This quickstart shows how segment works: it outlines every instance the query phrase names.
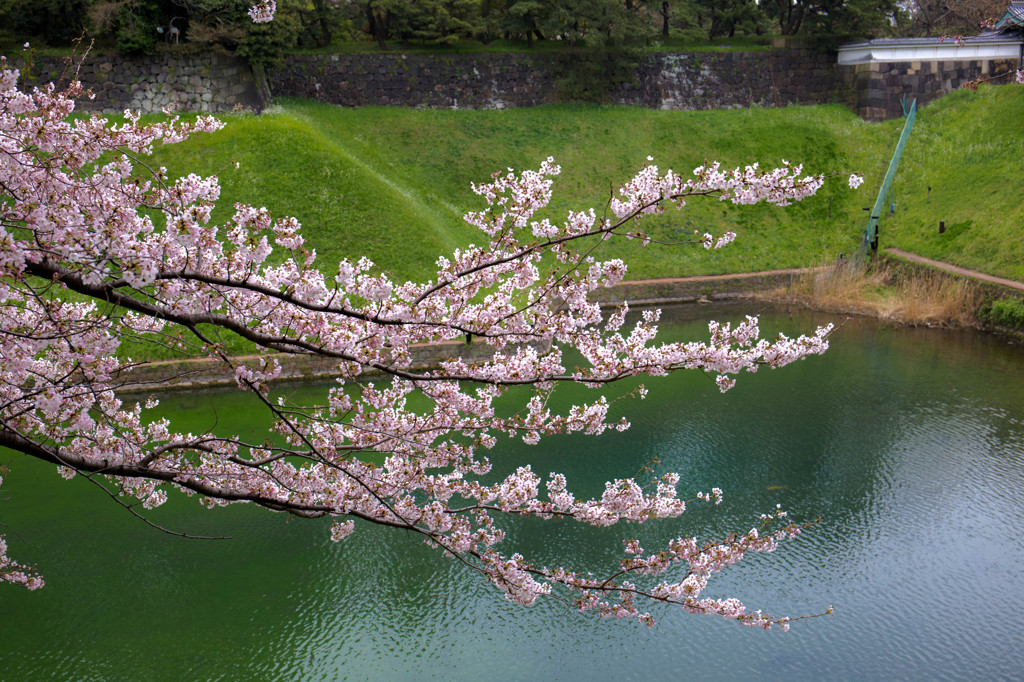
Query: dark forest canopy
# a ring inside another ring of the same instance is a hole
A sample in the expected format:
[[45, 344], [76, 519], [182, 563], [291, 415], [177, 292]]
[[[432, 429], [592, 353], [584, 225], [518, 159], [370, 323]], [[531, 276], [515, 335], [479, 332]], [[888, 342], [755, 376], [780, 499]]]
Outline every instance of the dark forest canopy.
[[619, 0], [279, 0], [276, 22], [254, 25], [246, 16], [250, 0], [11, 0], [0, 6], [0, 41], [16, 46], [30, 38], [33, 45], [66, 46], [83, 36], [106, 48], [115, 48], [125, 53], [150, 53], [163, 44], [179, 45], [179, 49], [221, 49], [241, 54], [256, 62], [269, 63], [290, 49], [322, 49], [342, 43], [375, 43], [380, 47], [407, 45], [489, 45], [497, 41], [514, 41], [530, 48], [541, 42], [568, 46], [609, 47], [652, 44], [669, 39], [680, 44], [740, 36], [824, 34], [865, 38], [901, 30], [932, 31], [962, 19], [974, 21], [976, 12], [965, 9], [967, 1], [915, 2], [908, 5], [891, 0]]

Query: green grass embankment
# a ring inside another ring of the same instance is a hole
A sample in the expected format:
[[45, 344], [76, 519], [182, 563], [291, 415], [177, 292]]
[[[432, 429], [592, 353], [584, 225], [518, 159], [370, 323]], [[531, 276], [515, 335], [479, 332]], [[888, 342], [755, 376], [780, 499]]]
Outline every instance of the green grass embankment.
[[[1018, 281], [1024, 281], [1024, 208], [1020, 188], [1024, 166], [1024, 86], [982, 86], [975, 92], [960, 90], [936, 101], [921, 109], [894, 183], [895, 214], [890, 218], [882, 218], [880, 248], [892, 246], [924, 256]], [[939, 221], [945, 221], [945, 233], [938, 233]]]
[[[627, 179], [652, 154], [659, 166], [685, 173], [710, 159], [730, 168], [757, 160], [768, 168], [783, 159], [804, 163], [806, 172], [838, 173], [817, 196], [789, 207], [741, 206], [696, 197], [683, 210], [645, 219], [642, 228], [657, 239], [672, 242], [693, 238], [693, 232], [736, 230], [738, 242], [716, 253], [691, 246], [647, 246], [618, 238], [602, 244], [595, 253], [598, 258], [623, 257], [630, 266], [630, 279], [728, 273], [819, 265], [856, 250], [867, 218], [903, 122], [865, 123], [840, 105], [700, 112], [654, 111], [634, 108], [569, 105], [499, 111], [414, 110], [391, 108], [346, 109], [291, 99], [267, 114], [229, 116], [224, 130], [159, 150], [156, 161], [174, 172], [220, 173], [223, 189], [217, 221], [227, 220], [236, 201], [266, 206], [277, 216], [293, 215], [303, 222], [307, 243], [318, 251], [320, 266], [331, 272], [339, 259], [368, 256], [398, 279], [430, 279], [437, 256], [484, 237], [460, 218], [464, 212], [484, 207], [469, 183], [486, 181], [495, 170], [535, 168], [550, 154], [563, 166], [547, 216], [558, 221], [569, 211], [593, 207], [602, 212], [612, 187]], [[922, 109], [895, 183], [896, 214], [882, 221], [882, 246], [892, 246], [1010, 278], [1024, 280], [1024, 211], [1015, 193], [1024, 143], [1024, 87], [1005, 86], [955, 93]], [[858, 192], [847, 189], [845, 172], [864, 172], [866, 183]], [[135, 358], [153, 357], [153, 349], [127, 348]], [[937, 220], [946, 220], [946, 235], [937, 235]]]
[[612, 188], [629, 178], [652, 154], [660, 167], [686, 174], [706, 161], [719, 160], [728, 168], [756, 161], [769, 168], [783, 160], [805, 163], [805, 172], [845, 173], [855, 170], [866, 173], [869, 185], [856, 192], [847, 189], [845, 177], [832, 178], [817, 196], [789, 207], [739, 206], [697, 197], [681, 211], [670, 209], [662, 216], [646, 218], [642, 228], [658, 240], [676, 242], [693, 238], [694, 232], [735, 230], [740, 238], [729, 248], [710, 253], [690, 246], [647, 246], [616, 238], [598, 248], [597, 258], [622, 257], [630, 265], [630, 278], [670, 277], [816, 265], [857, 247], [872, 177], [884, 173], [893, 126], [868, 125], [840, 106], [693, 112], [654, 111], [634, 108], [569, 105], [500, 111], [461, 111], [382, 108], [345, 109], [292, 99], [266, 115], [229, 117], [226, 129], [161, 151], [159, 161], [173, 171], [213, 172], [222, 167], [223, 207], [240, 200], [269, 207], [275, 215], [297, 216], [327, 271], [342, 257], [355, 258], [366, 255], [399, 278], [429, 279], [437, 256], [484, 237], [461, 221], [463, 212], [484, 207], [470, 189], [470, 182], [484, 182], [495, 170], [536, 168], [549, 154], [563, 167], [547, 217], [561, 221], [569, 209], [605, 208]]

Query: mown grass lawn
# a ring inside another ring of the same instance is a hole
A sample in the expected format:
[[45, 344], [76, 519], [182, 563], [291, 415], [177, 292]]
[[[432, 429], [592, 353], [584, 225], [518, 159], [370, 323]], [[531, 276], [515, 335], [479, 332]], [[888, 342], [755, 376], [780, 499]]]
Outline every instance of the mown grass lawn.
[[[840, 105], [700, 112], [656, 111], [630, 107], [566, 105], [499, 111], [416, 110], [378, 107], [346, 109], [300, 100], [287, 100], [267, 114], [230, 116], [225, 130], [162, 150], [159, 161], [173, 172], [223, 170], [223, 219], [235, 200], [265, 205], [278, 215], [294, 215], [302, 221], [308, 242], [315, 247], [328, 271], [341, 258], [369, 257], [399, 278], [429, 279], [437, 256], [482, 237], [460, 219], [464, 212], [484, 206], [469, 186], [507, 168], [535, 168], [549, 155], [562, 165], [549, 215], [556, 220], [569, 211], [592, 207], [603, 212], [613, 188], [630, 177], [652, 155], [659, 166], [685, 173], [713, 159], [730, 168], [755, 162], [770, 168], [784, 160], [803, 164], [807, 173], [836, 173], [818, 196], [790, 207], [740, 206], [696, 197], [685, 209], [646, 219], [643, 228], [657, 239], [670, 242], [691, 240], [695, 233], [737, 231], [737, 244], [713, 254], [690, 246], [648, 246], [617, 239], [602, 245], [597, 257], [622, 257], [629, 265], [632, 279], [721, 273], [821, 264], [856, 249], [865, 217], [862, 207], [874, 202], [869, 186], [883, 175], [897, 125], [866, 124]], [[847, 188], [845, 175], [853, 170], [866, 174], [869, 183], [856, 193]]]
[[[1024, 204], [1021, 200], [1021, 182], [1024, 177], [1024, 85], [982, 86], [975, 92], [964, 90], [945, 96], [921, 110], [894, 184], [895, 214], [882, 223], [882, 246], [894, 246], [925, 256], [1024, 282]], [[945, 221], [945, 233], [938, 233], [939, 221]]]
[[[160, 149], [156, 161], [174, 172], [219, 173], [224, 188], [216, 220], [227, 220], [236, 201], [268, 206], [276, 216], [296, 215], [326, 272], [342, 258], [370, 257], [397, 278], [430, 279], [436, 257], [483, 237], [461, 219], [462, 213], [484, 206], [469, 186], [500, 170], [534, 168], [550, 154], [563, 166], [549, 212], [551, 218], [592, 206], [603, 212], [613, 187], [625, 180], [652, 155], [660, 166], [684, 172], [713, 159], [729, 168], [757, 161], [767, 168], [785, 160], [805, 164], [806, 172], [837, 173], [817, 196], [789, 207], [741, 206], [696, 197], [685, 209], [646, 219], [643, 228], [658, 240], [676, 242], [692, 239], [694, 232], [736, 230], [738, 242], [716, 253], [686, 245], [641, 247], [635, 242], [616, 239], [602, 244], [595, 256], [625, 258], [632, 279], [738, 272], [826, 263], [857, 249], [866, 220], [903, 122], [865, 123], [840, 105], [698, 112], [667, 112], [627, 107], [564, 105], [501, 111], [416, 110], [378, 107], [347, 109], [300, 100], [286, 100], [267, 114], [228, 115], [224, 130]], [[1015, 191], [1024, 147], [1024, 87], [1004, 86], [955, 93], [922, 109], [894, 186], [895, 215], [883, 218], [881, 243], [1005, 276], [1024, 279], [1024, 213]], [[127, 343], [124, 351], [137, 359], [177, 356]], [[846, 173], [863, 172], [867, 182], [858, 192], [847, 188]], [[936, 234], [939, 219], [946, 221], [946, 235]]]

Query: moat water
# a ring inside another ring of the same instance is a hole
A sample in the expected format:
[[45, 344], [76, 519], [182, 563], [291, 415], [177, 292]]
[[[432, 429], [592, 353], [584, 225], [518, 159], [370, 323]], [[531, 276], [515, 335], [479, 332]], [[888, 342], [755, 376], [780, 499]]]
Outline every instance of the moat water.
[[[739, 597], [751, 608], [793, 617], [835, 607], [835, 617], [798, 621], [788, 633], [762, 631], [655, 606], [656, 627], [593, 619], [549, 598], [530, 608], [516, 607], [464, 568], [403, 533], [361, 524], [347, 541], [329, 543], [326, 520], [304, 521], [241, 505], [209, 511], [180, 495], [150, 515], [155, 523], [194, 534], [230, 535], [230, 541], [188, 540], [163, 534], [135, 519], [85, 480], [65, 482], [46, 466], [9, 452], [0, 452], [0, 463], [10, 469], [0, 490], [0, 522], [14, 558], [37, 564], [48, 585], [35, 593], [0, 585], [0, 680], [356, 679], [707, 679], [852, 680], [1021, 679], [1024, 652], [1024, 347], [969, 333], [893, 327], [867, 320], [849, 320], [838, 331], [827, 354], [779, 371], [742, 376], [736, 388], [722, 396], [708, 376], [690, 373], [648, 382], [649, 399], [620, 404], [634, 426], [628, 432], [597, 438], [551, 438], [533, 448], [507, 440], [492, 452], [496, 469], [509, 470], [528, 461], [538, 472], [563, 471], [576, 494], [599, 494], [604, 480], [631, 476], [654, 458], [682, 475], [681, 495], [721, 486], [726, 498], [719, 508], [699, 506], [672, 522], [596, 529], [539, 521], [514, 524], [506, 545], [546, 562], [596, 568], [620, 557], [622, 537], [640, 537], [646, 546], [683, 534], [711, 537], [752, 527], [757, 514], [782, 504], [796, 520], [823, 517], [822, 523], [773, 554], [754, 557], [715, 578], [706, 595]], [[250, 404], [230, 392], [164, 395], [176, 429], [264, 432]], [[782, 312], [762, 315], [762, 330], [794, 334], [836, 317]], [[706, 323], [684, 319], [705, 309], [672, 310], [671, 337], [706, 338]], [[715, 311], [720, 320], [740, 314], [733, 308]], [[321, 386], [293, 389], [315, 395]]]

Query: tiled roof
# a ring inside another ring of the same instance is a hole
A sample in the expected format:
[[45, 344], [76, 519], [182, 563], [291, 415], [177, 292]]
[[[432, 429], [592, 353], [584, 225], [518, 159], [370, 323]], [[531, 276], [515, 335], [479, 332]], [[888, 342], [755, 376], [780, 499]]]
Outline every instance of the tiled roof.
[[841, 45], [841, 48], [923, 46], [943, 44], [958, 45], [974, 45], [990, 43], [1015, 42], [1024, 42], [1022, 34], [1024, 27], [1024, 0], [1015, 0], [1010, 3], [1004, 16], [995, 24], [994, 28], [977, 36], [961, 37], [925, 37], [877, 39]]
[[[914, 37], [912, 38], [896, 38], [876, 39], [854, 43], [843, 44], [841, 48], [874, 47], [922, 46], [946, 44], [953, 46], [958, 44], [957, 39], [953, 37]], [[990, 31], [978, 36], [963, 37], [959, 44], [973, 45], [993, 43], [1022, 42], [1020, 32]], [[1024, 2], [1021, 2], [1022, 9], [1024, 13]]]
[[1013, 1], [1010, 5], [1005, 15], [996, 23], [995, 28], [999, 29], [1024, 26], [1024, 1]]

